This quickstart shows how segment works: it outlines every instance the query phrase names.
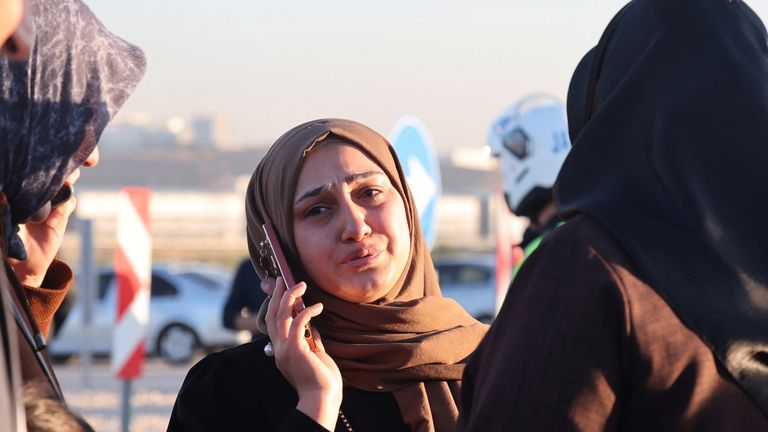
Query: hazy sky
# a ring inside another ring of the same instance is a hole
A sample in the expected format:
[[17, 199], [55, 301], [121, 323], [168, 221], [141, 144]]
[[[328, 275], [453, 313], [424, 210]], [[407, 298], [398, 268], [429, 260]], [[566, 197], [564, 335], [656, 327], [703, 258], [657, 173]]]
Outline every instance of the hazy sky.
[[[360, 0], [306, 1], [221, 0], [217, 2], [193, 0], [85, 0], [111, 31], [144, 49], [149, 64], [144, 80], [123, 109], [123, 113], [146, 113], [161, 118], [216, 113], [226, 116], [237, 141], [270, 145], [282, 132], [304, 121], [324, 117], [342, 117], [361, 121], [386, 135], [399, 116], [409, 113], [420, 118], [430, 130], [437, 147], [442, 150], [456, 147], [483, 146], [488, 126], [495, 116], [517, 98], [531, 92], [545, 91], [564, 99], [571, 74], [583, 54], [596, 43], [608, 22], [626, 0], [471, 0], [391, 0], [384, 2]], [[768, 0], [752, 0], [754, 10], [764, 19], [768, 14]]]

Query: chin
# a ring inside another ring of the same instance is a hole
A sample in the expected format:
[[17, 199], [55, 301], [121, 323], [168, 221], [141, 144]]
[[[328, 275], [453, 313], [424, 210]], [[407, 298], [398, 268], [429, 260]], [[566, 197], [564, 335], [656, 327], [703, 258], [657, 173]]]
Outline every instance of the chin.
[[355, 299], [348, 299], [348, 301], [359, 304], [372, 303], [377, 301], [387, 295], [388, 291], [377, 287], [369, 287], [361, 289], [353, 289], [356, 295], [349, 296]]

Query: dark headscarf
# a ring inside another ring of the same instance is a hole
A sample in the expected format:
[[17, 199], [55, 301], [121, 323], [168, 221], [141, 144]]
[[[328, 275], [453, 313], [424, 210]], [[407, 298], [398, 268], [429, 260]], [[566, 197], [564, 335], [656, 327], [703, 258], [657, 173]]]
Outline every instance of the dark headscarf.
[[11, 257], [25, 258], [25, 250], [15, 233], [17, 224], [24, 221], [49, 201], [62, 185], [65, 178], [82, 164], [93, 150], [104, 128], [134, 89], [145, 72], [145, 59], [141, 50], [110, 33], [84, 4], [77, 0], [28, 0], [36, 31], [29, 60], [15, 62], [0, 58], [0, 182], [0, 191], [6, 195], [10, 209], [2, 221], [8, 234], [8, 252]]
[[[298, 279], [306, 281], [309, 287], [304, 297], [307, 303], [323, 302], [324, 312], [311, 322], [322, 335], [325, 348], [340, 368], [345, 384], [370, 391], [393, 391], [405, 421], [415, 431], [454, 431], [458, 413], [457, 403], [465, 360], [477, 346], [488, 328], [468, 315], [455, 301], [442, 297], [434, 268], [419, 225], [415, 205], [394, 149], [382, 136], [363, 125], [347, 120], [330, 119], [313, 121], [296, 127], [279, 138], [258, 166], [251, 180], [246, 197], [246, 210], [249, 249], [260, 276], [267, 277], [259, 266], [259, 244], [264, 238], [261, 226], [266, 220], [273, 223]], [[301, 267], [293, 236], [293, 197], [303, 162], [316, 145], [325, 145], [330, 142], [350, 144], [361, 151], [382, 168], [404, 201], [409, 224], [411, 252], [404, 272], [394, 287], [384, 298], [369, 304], [356, 304], [345, 301], [317, 288]]]
[[641, 274], [709, 348], [752, 399], [768, 414], [768, 184], [768, 39], [764, 25], [749, 7], [740, 0], [635, 0], [628, 4], [609, 25], [596, 48], [589, 52], [575, 72], [569, 92], [568, 111], [573, 147], [555, 185], [556, 203], [567, 218], [583, 211], [603, 223], [629, 253]]

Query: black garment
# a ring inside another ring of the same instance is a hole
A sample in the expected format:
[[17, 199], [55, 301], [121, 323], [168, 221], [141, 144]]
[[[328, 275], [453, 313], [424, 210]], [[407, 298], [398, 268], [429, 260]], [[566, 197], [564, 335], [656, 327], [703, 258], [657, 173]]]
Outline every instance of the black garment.
[[[240, 265], [233, 280], [229, 295], [222, 311], [222, 320], [224, 327], [235, 330], [234, 321], [236, 316], [240, 315], [242, 309], [245, 308], [253, 315], [257, 314], [261, 305], [266, 298], [266, 294], [260, 289], [260, 280], [249, 258], [246, 258]], [[252, 334], [252, 340], [256, 339], [259, 333]]]
[[[209, 355], [194, 366], [189, 372], [180, 390], [172, 412], [168, 428], [168, 432], [185, 431], [281, 431], [290, 432], [313, 431], [325, 431], [325, 429], [295, 408], [298, 402], [297, 394], [277, 369], [273, 358], [266, 356], [262, 350], [268, 339], [262, 337], [256, 341]], [[392, 393], [370, 392], [345, 386], [341, 409], [355, 432], [377, 431], [388, 432], [407, 431]], [[339, 420], [335, 430], [341, 432], [347, 430]]]
[[560, 215], [555, 215], [546, 221], [542, 226], [538, 226], [530, 225], [524, 232], [522, 240], [518, 246], [524, 249], [533, 241], [551, 231], [555, 228], [563, 221], [559, 216]]
[[630, 258], [606, 228], [587, 215], [578, 215], [548, 234], [517, 275], [489, 332], [469, 361], [463, 379], [460, 432], [536, 431], [677, 432], [768, 431], [768, 419], [742, 389], [722, 370], [709, 349], [679, 318], [651, 286], [639, 276]]
[[566, 218], [582, 212], [590, 215], [606, 226], [632, 258], [641, 275], [710, 349], [750, 396], [768, 413], [768, 202], [768, 34], [756, 14], [741, 0], [634, 0], [613, 19], [598, 44], [579, 65], [569, 88], [568, 115], [573, 145], [555, 185], [555, 202]]

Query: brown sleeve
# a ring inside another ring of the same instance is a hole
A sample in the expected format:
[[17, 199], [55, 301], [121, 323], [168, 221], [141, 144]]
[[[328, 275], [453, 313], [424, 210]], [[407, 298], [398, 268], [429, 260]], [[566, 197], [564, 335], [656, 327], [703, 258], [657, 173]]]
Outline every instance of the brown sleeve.
[[39, 329], [47, 339], [51, 322], [56, 311], [62, 303], [71, 285], [74, 278], [72, 270], [63, 262], [58, 260], [54, 260], [48, 269], [41, 287], [34, 287], [24, 286], [25, 292], [29, 301], [30, 311]]
[[[460, 431], [497, 431], [506, 430], [525, 431], [614, 430], [618, 428], [623, 377], [623, 359], [629, 330], [623, 293], [601, 258], [587, 242], [555, 232], [531, 256], [511, 286], [501, 310], [488, 335], [470, 361], [464, 375]], [[576, 228], [569, 223], [562, 229], [569, 231]]]

